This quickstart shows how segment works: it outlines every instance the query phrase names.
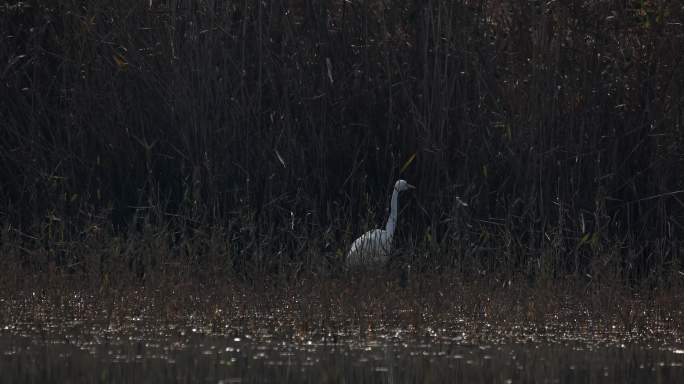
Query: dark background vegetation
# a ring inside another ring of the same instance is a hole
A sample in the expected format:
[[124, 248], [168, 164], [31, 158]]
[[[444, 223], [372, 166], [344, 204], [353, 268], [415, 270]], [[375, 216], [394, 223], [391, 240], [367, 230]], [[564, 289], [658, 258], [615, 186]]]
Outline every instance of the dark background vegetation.
[[[303, 273], [327, 275], [340, 269], [347, 246], [361, 231], [384, 224], [392, 183], [401, 176], [418, 188], [401, 196], [396, 259], [416, 270], [457, 272], [467, 276], [518, 276], [541, 281], [570, 275], [591, 282], [611, 281], [667, 287], [684, 281], [684, 127], [684, 8], [678, 1], [525, 1], [521, 0], [435, 1], [232, 1], [52, 0], [21, 2], [7, 1], [0, 5], [0, 221], [2, 225], [0, 251], [8, 285], [27, 275], [68, 274], [96, 284], [163, 279], [217, 281], [236, 276], [297, 276]], [[456, 195], [470, 204], [467, 208], [456, 205]]]

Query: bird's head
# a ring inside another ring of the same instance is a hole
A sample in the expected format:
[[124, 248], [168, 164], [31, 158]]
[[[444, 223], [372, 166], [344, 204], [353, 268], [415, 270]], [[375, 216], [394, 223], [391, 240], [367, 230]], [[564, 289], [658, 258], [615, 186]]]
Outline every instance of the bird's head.
[[399, 192], [404, 191], [409, 189], [413, 189], [416, 187], [406, 182], [405, 180], [401, 179], [397, 181], [394, 186], [394, 189]]

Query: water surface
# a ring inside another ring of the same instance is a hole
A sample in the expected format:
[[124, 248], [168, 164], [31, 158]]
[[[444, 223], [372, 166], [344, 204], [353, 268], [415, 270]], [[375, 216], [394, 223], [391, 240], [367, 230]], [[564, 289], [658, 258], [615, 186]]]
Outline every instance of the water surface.
[[67, 310], [54, 309], [37, 314], [35, 304], [32, 315], [15, 304], [6, 311], [0, 331], [0, 382], [27, 383], [63, 382], [82, 383], [105, 382], [196, 382], [219, 383], [255, 382], [387, 382], [548, 383], [677, 383], [684, 377], [684, 349], [680, 334], [657, 322], [642, 324], [638, 329], [627, 331], [615, 325], [584, 323], [580, 326], [568, 321], [523, 322], [492, 322], [455, 317], [433, 323], [425, 322], [419, 328], [399, 322], [379, 321], [360, 327], [352, 322], [340, 321], [336, 329], [308, 324], [305, 328], [284, 320], [285, 315], [253, 313], [253, 317], [217, 314], [212, 318], [190, 315], [170, 323], [142, 310], [142, 315], [114, 317], [103, 312], [82, 310], [71, 302]]

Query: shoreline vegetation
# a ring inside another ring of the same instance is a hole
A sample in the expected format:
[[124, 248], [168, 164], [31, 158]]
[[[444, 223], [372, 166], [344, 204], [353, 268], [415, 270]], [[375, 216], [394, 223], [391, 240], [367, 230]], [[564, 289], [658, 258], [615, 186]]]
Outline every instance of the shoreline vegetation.
[[396, 276], [375, 273], [371, 276], [356, 276], [349, 279], [301, 278], [291, 282], [262, 281], [215, 284], [183, 284], [153, 288], [122, 284], [122, 288], [96, 291], [69, 288], [77, 284], [56, 279], [0, 298], [0, 341], [8, 352], [3, 355], [4, 376], [17, 382], [37, 382], [46, 377], [68, 379], [77, 382], [112, 382], [145, 381], [149, 382], [194, 381], [199, 377], [219, 380], [240, 377], [245, 381], [345, 381], [379, 382], [389, 377], [408, 382], [452, 382], [455, 374], [472, 382], [491, 382], [493, 377], [509, 377], [514, 381], [545, 382], [551, 377], [571, 382], [585, 382], [588, 378], [601, 382], [648, 381], [676, 382], [680, 376], [684, 338], [682, 295], [649, 290], [644, 294], [626, 292], [623, 285], [595, 290], [574, 290], [575, 283], [561, 281], [549, 287], [529, 287], [526, 281], [501, 285], [494, 279], [465, 282], [458, 276], [422, 275], [402, 286]]
[[536, 343], [546, 341], [617, 345], [624, 343], [651, 345], [677, 349], [684, 340], [684, 294], [654, 291], [634, 292], [619, 286], [577, 289], [577, 282], [564, 281], [543, 287], [512, 281], [507, 282], [478, 280], [466, 282], [458, 275], [422, 275], [406, 283], [391, 274], [374, 274], [370, 276], [356, 275], [342, 279], [320, 278], [304, 278], [291, 282], [264, 280], [252, 285], [230, 282], [215, 284], [180, 283], [152, 288], [126, 285], [93, 291], [86, 285], [55, 278], [49, 283], [35, 282], [13, 292], [5, 290], [0, 300], [0, 322], [6, 332], [25, 336], [58, 337], [64, 329], [84, 329], [76, 333], [125, 335], [129, 332], [145, 334], [168, 328], [180, 331], [192, 329], [194, 333], [260, 340], [279, 340], [293, 342], [349, 343], [394, 338], [398, 340], [419, 340], [423, 338], [452, 338], [462, 343], [484, 344]]
[[[69, 316], [86, 310], [103, 317], [146, 312], [165, 319], [197, 315], [211, 322], [248, 322], [249, 313], [284, 315], [294, 332], [342, 328], [368, 330], [384, 322], [403, 324], [420, 332], [457, 317], [502, 323], [543, 323], [555, 315], [579, 329], [598, 320], [631, 331], [661, 324], [681, 335], [684, 274], [684, 8], [674, 2], [638, 2], [394, 1], [390, 4], [376, 1], [88, 1], [6, 2], [0, 6], [0, 80], [0, 250], [3, 323], [49, 310]], [[387, 192], [400, 176], [418, 187], [402, 204], [391, 264], [376, 275], [345, 272], [343, 259], [353, 238], [386, 221]]]

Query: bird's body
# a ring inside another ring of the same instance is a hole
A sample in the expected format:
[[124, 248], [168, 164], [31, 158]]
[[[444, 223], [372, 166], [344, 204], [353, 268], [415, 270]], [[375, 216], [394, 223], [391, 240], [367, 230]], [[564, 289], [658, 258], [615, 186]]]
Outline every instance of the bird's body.
[[380, 229], [375, 229], [365, 233], [353, 242], [347, 257], [347, 266], [361, 266], [382, 265], [386, 264], [389, 258], [389, 253], [391, 245], [392, 236], [386, 230]]
[[400, 192], [408, 189], [415, 188], [404, 180], [398, 180], [395, 184], [391, 202], [391, 211], [385, 229], [375, 229], [365, 233], [354, 241], [347, 256], [346, 263], [348, 267], [363, 266], [378, 266], [386, 264], [389, 258], [392, 241], [397, 222], [398, 210], [398, 196]]

